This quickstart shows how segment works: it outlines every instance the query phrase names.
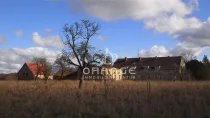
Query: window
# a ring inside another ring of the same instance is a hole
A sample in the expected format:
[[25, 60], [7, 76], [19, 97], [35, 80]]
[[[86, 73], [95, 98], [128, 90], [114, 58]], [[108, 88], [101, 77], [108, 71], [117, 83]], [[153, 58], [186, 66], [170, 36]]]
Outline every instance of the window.
[[22, 74], [25, 75], [25, 73]]
[[144, 67], [140, 67], [140, 70], [144, 70]]
[[155, 70], [155, 67], [152, 67], [149, 69], [154, 70]]
[[144, 66], [144, 70], [149, 70], [150, 67], [148, 66]]
[[28, 73], [26, 73], [26, 76], [28, 76]]
[[160, 70], [161, 66], [155, 66], [154, 69], [156, 70]]

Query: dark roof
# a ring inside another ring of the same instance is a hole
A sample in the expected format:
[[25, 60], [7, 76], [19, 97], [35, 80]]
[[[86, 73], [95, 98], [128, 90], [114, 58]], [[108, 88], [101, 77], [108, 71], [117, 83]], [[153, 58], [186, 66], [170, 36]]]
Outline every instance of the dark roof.
[[161, 66], [162, 71], [164, 69], [178, 69], [180, 66], [182, 57], [180, 56], [173, 56], [171, 57], [150, 57], [142, 58], [144, 57], [134, 58], [127, 58], [127, 60], [126, 62], [126, 58], [120, 58], [116, 60], [113, 66], [113, 67], [118, 68], [126, 67], [129, 66], [133, 66], [131, 65], [139, 67], [148, 66], [153, 67], [157, 66]]
[[[64, 76], [66, 76], [78, 71], [74, 70], [64, 70], [63, 75]], [[60, 70], [58, 71], [53, 75], [56, 76], [61, 76], [61, 72], [63, 71]]]

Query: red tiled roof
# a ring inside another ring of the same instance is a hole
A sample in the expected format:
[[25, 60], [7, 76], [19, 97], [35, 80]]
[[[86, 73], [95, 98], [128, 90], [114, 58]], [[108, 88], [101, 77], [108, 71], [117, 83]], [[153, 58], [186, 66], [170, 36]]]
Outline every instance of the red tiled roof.
[[[38, 67], [43, 67], [43, 64], [38, 64], [38, 65], [34, 63], [31, 63], [27, 62], [25, 63], [32, 72], [35, 76], [36, 75], [38, 70]], [[40, 74], [43, 75], [42, 71]]]

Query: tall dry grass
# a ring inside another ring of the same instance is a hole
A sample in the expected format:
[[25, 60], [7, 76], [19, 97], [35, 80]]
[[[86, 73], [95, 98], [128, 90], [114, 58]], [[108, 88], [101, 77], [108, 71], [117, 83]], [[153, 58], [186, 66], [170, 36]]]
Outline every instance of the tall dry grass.
[[108, 91], [104, 89], [103, 82], [85, 81], [83, 89], [79, 91], [77, 81], [50, 81], [46, 85], [44, 81], [0, 81], [0, 118], [72, 118], [92, 118], [96, 117], [101, 118], [172, 118], [206, 118], [210, 117], [210, 82], [166, 82], [160, 81], [151, 83], [150, 95], [148, 92], [146, 82], [125, 81], [119, 81], [111, 83]]

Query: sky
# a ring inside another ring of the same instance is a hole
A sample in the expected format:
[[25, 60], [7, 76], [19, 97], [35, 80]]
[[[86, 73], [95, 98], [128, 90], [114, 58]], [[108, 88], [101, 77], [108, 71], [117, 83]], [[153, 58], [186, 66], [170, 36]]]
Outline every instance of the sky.
[[112, 53], [116, 54], [120, 58], [131, 57], [170, 56], [177, 56], [184, 52], [193, 52], [198, 59], [202, 59], [203, 55], [209, 55], [210, 53], [209, 46], [210, 48], [210, 7], [210, 0], [129, 0], [17, 0], [0, 0], [0, 73], [6, 73], [17, 72], [25, 62], [30, 62], [33, 57], [45, 57], [53, 62], [64, 47], [60, 36], [62, 35], [62, 29], [65, 24], [71, 24], [82, 19], [93, 21], [99, 23], [101, 26], [99, 33], [91, 39], [91, 44], [99, 49], [103, 50], [107, 49]]

